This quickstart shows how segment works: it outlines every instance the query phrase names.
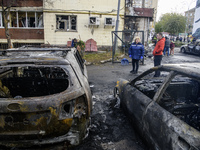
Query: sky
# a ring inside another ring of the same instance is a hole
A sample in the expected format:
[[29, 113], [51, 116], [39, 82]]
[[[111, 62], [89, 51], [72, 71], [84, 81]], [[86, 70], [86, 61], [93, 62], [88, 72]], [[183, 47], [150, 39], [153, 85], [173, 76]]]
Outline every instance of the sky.
[[156, 22], [157, 21], [160, 19], [160, 18], [162, 14], [175, 12], [178, 13], [182, 13], [180, 14], [184, 15], [184, 12], [195, 7], [196, 3], [197, 0], [158, 0], [157, 16]]

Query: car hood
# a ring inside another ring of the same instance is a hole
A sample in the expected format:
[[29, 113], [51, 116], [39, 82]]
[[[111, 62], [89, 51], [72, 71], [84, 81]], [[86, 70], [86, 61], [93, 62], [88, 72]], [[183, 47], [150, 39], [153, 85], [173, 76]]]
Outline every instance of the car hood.
[[14, 57], [16, 58], [12, 57], [1, 57], [0, 60], [0, 64], [1, 66], [10, 65], [23, 64], [27, 64], [44, 65], [52, 65], [50, 64], [57, 65], [68, 65], [70, 64], [68, 60], [56, 57]]

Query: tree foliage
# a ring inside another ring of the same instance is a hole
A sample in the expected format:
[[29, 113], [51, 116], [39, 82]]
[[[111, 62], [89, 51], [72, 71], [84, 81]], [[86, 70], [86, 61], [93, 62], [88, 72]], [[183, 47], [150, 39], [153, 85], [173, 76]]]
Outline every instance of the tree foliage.
[[158, 32], [168, 32], [172, 34], [182, 33], [185, 32], [186, 22], [186, 17], [183, 16], [183, 15], [176, 13], [167, 13], [163, 15], [162, 15], [160, 20], [157, 24], [156, 22], [155, 31]]
[[156, 23], [155, 26], [155, 31], [158, 33], [163, 31], [161, 22], [160, 21]]

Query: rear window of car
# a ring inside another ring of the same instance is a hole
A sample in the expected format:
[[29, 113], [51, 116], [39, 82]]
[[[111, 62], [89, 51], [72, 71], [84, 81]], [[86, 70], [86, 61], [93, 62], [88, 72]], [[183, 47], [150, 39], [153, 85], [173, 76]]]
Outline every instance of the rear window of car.
[[69, 86], [69, 79], [68, 75], [62, 68], [58, 67], [41, 67], [27, 66], [25, 67], [12, 67], [0, 69], [0, 98], [16, 98], [31, 97], [44, 96], [59, 93], [65, 91]]

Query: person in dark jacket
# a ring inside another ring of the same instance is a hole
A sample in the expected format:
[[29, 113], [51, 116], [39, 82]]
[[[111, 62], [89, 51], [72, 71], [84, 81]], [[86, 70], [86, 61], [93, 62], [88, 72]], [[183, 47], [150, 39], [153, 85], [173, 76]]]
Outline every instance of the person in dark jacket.
[[144, 47], [140, 41], [140, 38], [138, 37], [136, 37], [134, 41], [131, 45], [129, 49], [129, 52], [128, 53], [130, 58], [132, 58], [132, 71], [131, 69], [130, 73], [136, 73], [138, 72], [139, 64], [139, 60], [142, 59], [143, 59], [144, 53]]
[[[157, 34], [157, 37], [158, 41], [153, 51], [154, 59], [154, 66], [158, 66], [162, 64], [161, 63], [163, 51], [165, 44], [165, 39], [162, 34], [161, 32]], [[160, 75], [160, 71], [156, 70], [158, 71], [155, 71], [155, 73], [154, 77], [159, 77]]]
[[71, 47], [73, 47], [77, 48], [77, 44], [76, 46], [77, 42], [77, 39], [75, 37], [73, 40], [72, 38]]
[[169, 56], [169, 51], [170, 45], [170, 41], [168, 37], [165, 37], [165, 41], [164, 54], [164, 56], [167, 51], [167, 56]]

